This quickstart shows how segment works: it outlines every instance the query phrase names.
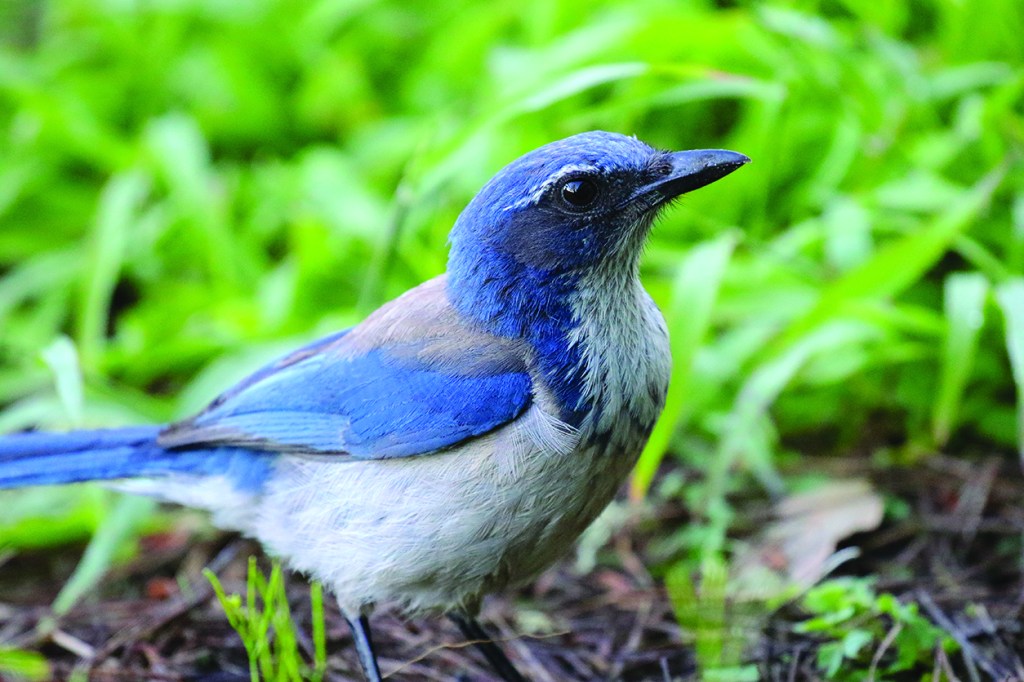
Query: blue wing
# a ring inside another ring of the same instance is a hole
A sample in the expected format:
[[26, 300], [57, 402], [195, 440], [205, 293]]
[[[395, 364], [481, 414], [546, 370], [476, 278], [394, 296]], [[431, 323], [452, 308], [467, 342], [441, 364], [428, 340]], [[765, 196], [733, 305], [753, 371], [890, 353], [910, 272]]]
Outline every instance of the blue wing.
[[435, 452], [488, 432], [517, 418], [532, 402], [532, 382], [526, 366], [526, 350], [520, 343], [478, 331], [451, 307], [445, 294], [443, 278], [434, 279], [382, 308], [356, 328], [314, 343], [253, 374], [194, 418], [168, 428], [160, 435], [159, 444], [172, 448], [217, 444], [312, 454], [345, 454], [359, 458], [395, 458]]

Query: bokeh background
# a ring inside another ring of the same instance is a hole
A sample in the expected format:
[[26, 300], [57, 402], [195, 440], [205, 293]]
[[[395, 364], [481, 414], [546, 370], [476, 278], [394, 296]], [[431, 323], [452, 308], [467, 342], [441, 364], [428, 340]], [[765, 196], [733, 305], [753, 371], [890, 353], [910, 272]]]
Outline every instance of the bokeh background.
[[[407, 2], [251, 0], [4, 0], [0, 16], [0, 431], [166, 421], [185, 416], [263, 361], [307, 339], [354, 323], [379, 304], [445, 269], [447, 232], [468, 198], [503, 164], [545, 142], [592, 128], [623, 132], [668, 149], [723, 147], [745, 152], [754, 164], [680, 202], [656, 226], [643, 266], [644, 281], [669, 320], [676, 366], [669, 403], [631, 487], [634, 500], [681, 507], [687, 522], [658, 526], [646, 559], [656, 576], [673, 566], [697, 573], [712, 555], [728, 560], [734, 538], [760, 523], [738, 500], [761, 500], [835, 476], [835, 462], [876, 477], [910, 479], [940, 456], [972, 464], [993, 459], [1013, 478], [1021, 447], [1024, 364], [1024, 5], [1017, 0], [632, 1]], [[0, 510], [0, 543], [9, 552], [83, 539], [120, 513], [123, 535], [168, 522], [148, 506], [125, 507], [106, 491], [87, 488], [4, 493]], [[907, 517], [917, 498], [888, 494], [887, 519]], [[1008, 565], [1017, 565], [1020, 539], [1003, 547]]]

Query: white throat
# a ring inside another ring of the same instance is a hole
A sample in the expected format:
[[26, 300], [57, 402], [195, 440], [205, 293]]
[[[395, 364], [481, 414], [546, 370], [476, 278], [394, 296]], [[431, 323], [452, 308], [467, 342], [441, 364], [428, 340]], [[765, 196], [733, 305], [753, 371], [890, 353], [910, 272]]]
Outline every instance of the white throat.
[[671, 369], [671, 358], [664, 318], [640, 282], [634, 266], [601, 268], [587, 275], [581, 283], [572, 304], [576, 326], [569, 336], [569, 343], [580, 348], [584, 374], [583, 398], [597, 407], [581, 430], [600, 435], [610, 432], [615, 437], [621, 433], [623, 438], [631, 437], [637, 428], [648, 432], [662, 410]]

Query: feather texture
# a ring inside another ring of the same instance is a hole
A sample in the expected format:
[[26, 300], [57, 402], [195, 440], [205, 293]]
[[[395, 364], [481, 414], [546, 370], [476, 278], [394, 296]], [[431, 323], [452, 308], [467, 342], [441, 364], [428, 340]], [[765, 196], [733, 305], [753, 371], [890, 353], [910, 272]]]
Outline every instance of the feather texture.
[[515, 419], [529, 406], [533, 388], [527, 369], [526, 346], [473, 328], [448, 302], [444, 277], [431, 280], [382, 308], [362, 324], [307, 353], [264, 370], [194, 418], [172, 426], [159, 435], [159, 444], [169, 448], [222, 445], [291, 453], [345, 455], [356, 458], [383, 459], [432, 453], [481, 435]]
[[145, 426], [117, 429], [82, 431], [67, 433], [28, 433], [11, 435], [0, 439], [0, 488], [64, 484], [93, 480], [113, 480], [134, 477], [156, 477], [178, 474], [194, 477], [208, 475], [222, 477], [233, 487], [247, 490], [258, 489], [269, 472], [272, 455], [231, 448], [172, 451], [157, 445], [156, 438], [161, 427]]

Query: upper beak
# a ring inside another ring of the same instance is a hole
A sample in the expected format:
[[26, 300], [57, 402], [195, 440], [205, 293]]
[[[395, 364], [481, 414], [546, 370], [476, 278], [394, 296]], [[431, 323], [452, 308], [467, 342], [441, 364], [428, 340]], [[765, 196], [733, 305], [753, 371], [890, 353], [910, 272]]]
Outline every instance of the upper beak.
[[709, 184], [729, 174], [741, 166], [750, 162], [749, 157], [736, 152], [725, 150], [690, 150], [671, 153], [668, 158], [671, 164], [671, 170], [669, 174], [641, 188], [640, 194], [650, 194], [658, 198], [658, 204]]

